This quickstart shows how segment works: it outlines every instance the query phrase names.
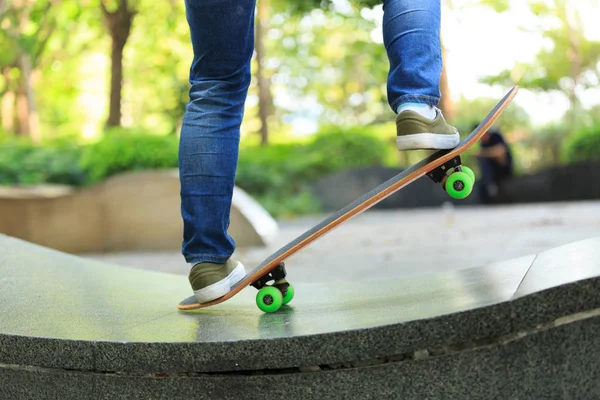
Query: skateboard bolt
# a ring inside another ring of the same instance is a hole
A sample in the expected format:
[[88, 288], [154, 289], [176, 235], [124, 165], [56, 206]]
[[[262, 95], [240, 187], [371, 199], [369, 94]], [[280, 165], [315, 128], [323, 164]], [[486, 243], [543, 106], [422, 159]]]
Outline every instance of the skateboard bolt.
[[463, 190], [465, 186], [463, 182], [461, 181], [457, 181], [453, 183], [453, 186], [455, 190], [459, 191]]
[[274, 300], [272, 296], [268, 295], [263, 298], [263, 301], [265, 305], [272, 305]]

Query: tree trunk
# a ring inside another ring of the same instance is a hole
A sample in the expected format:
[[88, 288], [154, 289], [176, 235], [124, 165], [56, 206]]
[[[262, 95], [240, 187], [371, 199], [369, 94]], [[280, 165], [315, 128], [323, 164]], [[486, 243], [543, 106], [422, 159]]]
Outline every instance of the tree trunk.
[[[3, 126], [12, 128], [17, 135], [30, 136], [35, 142], [39, 142], [40, 136], [39, 123], [32, 86], [33, 60], [34, 55], [30, 52], [25, 51], [24, 47], [18, 46], [15, 58], [10, 61], [3, 70], [3, 76], [10, 88], [12, 86], [14, 95], [12, 103], [3, 101]], [[18, 28], [16, 32], [12, 31], [9, 24], [7, 31], [9, 35], [18, 39], [25, 30], [30, 22], [27, 2], [20, 2], [16, 1], [14, 5], [19, 12], [16, 12], [16, 20]], [[10, 85], [10, 81], [9, 70], [16, 67], [19, 71], [19, 77], [13, 85]], [[3, 10], [4, 4], [1, 4]]]
[[267, 31], [266, 25], [268, 17], [269, 0], [258, 0], [257, 20], [255, 26], [255, 48], [257, 56], [257, 82], [259, 98], [259, 108], [258, 112], [261, 123], [260, 132], [262, 145], [267, 145], [269, 141], [268, 119], [272, 112], [272, 97], [270, 87], [270, 82], [269, 78], [265, 76], [264, 66], [265, 54], [265, 47], [264, 43]]
[[39, 121], [32, 86], [32, 66], [29, 55], [25, 54], [19, 54], [17, 61], [21, 76], [16, 93], [17, 109], [17, 128], [16, 133], [22, 135], [29, 135], [35, 143], [39, 143], [40, 139], [40, 132]]
[[576, 89], [579, 83], [579, 79], [581, 72], [581, 52], [579, 40], [577, 33], [578, 23], [573, 6], [570, 6], [568, 2], [564, 1], [562, 5], [564, 7], [565, 21], [568, 32], [568, 38], [570, 47], [567, 53], [567, 57], [570, 62], [571, 68], [571, 74], [572, 86], [569, 92], [569, 99], [571, 103], [571, 111], [569, 114], [569, 123], [573, 128], [576, 124], [580, 104]]
[[121, 122], [121, 104], [123, 80], [123, 51], [126, 44], [113, 36], [112, 40], [111, 63], [111, 80], [110, 87], [109, 110], [109, 114], [107, 122], [107, 127], [113, 127], [120, 126]]
[[15, 112], [15, 93], [11, 91], [6, 91], [3, 95], [1, 99], [1, 106], [0, 110], [1, 126], [2, 130], [6, 132], [14, 132]]
[[106, 25], [110, 33], [112, 42], [111, 53], [111, 80], [109, 104], [109, 114], [106, 127], [115, 127], [121, 125], [121, 111], [123, 76], [123, 52], [131, 30], [132, 22], [136, 12], [129, 9], [128, 0], [120, 0], [118, 8], [114, 11], [109, 11], [102, 0], [101, 5]]
[[441, 46], [442, 50], [442, 71], [440, 79], [440, 87], [441, 97], [439, 107], [447, 121], [451, 122], [454, 116], [454, 105], [451, 99], [450, 92], [447, 70], [446, 66], [447, 54], [445, 47], [442, 42]]
[[[7, 88], [0, 94], [0, 120], [1, 124], [0, 127], [6, 132], [13, 132], [14, 128], [15, 115], [14, 111], [15, 101], [15, 93]], [[2, 68], [2, 74], [3, 78], [6, 84], [10, 83], [9, 68]]]

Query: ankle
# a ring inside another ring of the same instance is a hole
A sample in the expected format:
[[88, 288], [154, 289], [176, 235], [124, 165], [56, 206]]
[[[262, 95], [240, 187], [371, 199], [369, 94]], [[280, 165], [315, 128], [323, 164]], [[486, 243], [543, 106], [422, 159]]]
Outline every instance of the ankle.
[[405, 111], [412, 111], [417, 113], [422, 116], [431, 120], [435, 119], [437, 113], [435, 107], [427, 104], [410, 102], [406, 102], [399, 105], [397, 109], [397, 115]]

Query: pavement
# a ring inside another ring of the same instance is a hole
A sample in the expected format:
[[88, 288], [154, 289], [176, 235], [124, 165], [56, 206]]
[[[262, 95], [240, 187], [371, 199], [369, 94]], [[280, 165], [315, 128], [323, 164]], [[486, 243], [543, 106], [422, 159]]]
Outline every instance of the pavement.
[[[286, 263], [292, 282], [338, 282], [357, 280], [363, 277], [382, 279], [461, 270], [537, 253], [557, 246], [600, 235], [600, 201], [496, 206], [471, 206], [453, 207], [449, 205], [433, 209], [372, 210], [355, 217], [293, 256]], [[187, 275], [189, 269], [179, 252], [164, 252], [89, 254], [81, 255], [89, 258], [135, 268]], [[293, 220], [279, 220], [280, 232], [276, 239], [266, 247], [238, 248], [234, 255], [250, 269], [281, 247], [326, 217], [328, 215], [314, 215]]]

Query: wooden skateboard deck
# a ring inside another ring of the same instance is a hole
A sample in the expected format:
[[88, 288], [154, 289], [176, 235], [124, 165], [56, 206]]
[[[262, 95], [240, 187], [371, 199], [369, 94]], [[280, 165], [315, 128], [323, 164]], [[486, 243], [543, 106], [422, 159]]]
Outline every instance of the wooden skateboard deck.
[[444, 169], [447, 164], [469, 149], [483, 136], [509, 105], [517, 94], [518, 87], [514, 86], [500, 101], [471, 134], [463, 138], [455, 148], [448, 150], [439, 150], [403, 171], [341, 209], [278, 250], [253, 269], [224, 296], [206, 303], [199, 304], [193, 295], [178, 303], [179, 310], [190, 310], [208, 307], [221, 303], [233, 297], [243, 289], [259, 280], [274, 270], [288, 258], [335, 228], [344, 222], [370, 208], [376, 204], [424, 175], [432, 176]]

